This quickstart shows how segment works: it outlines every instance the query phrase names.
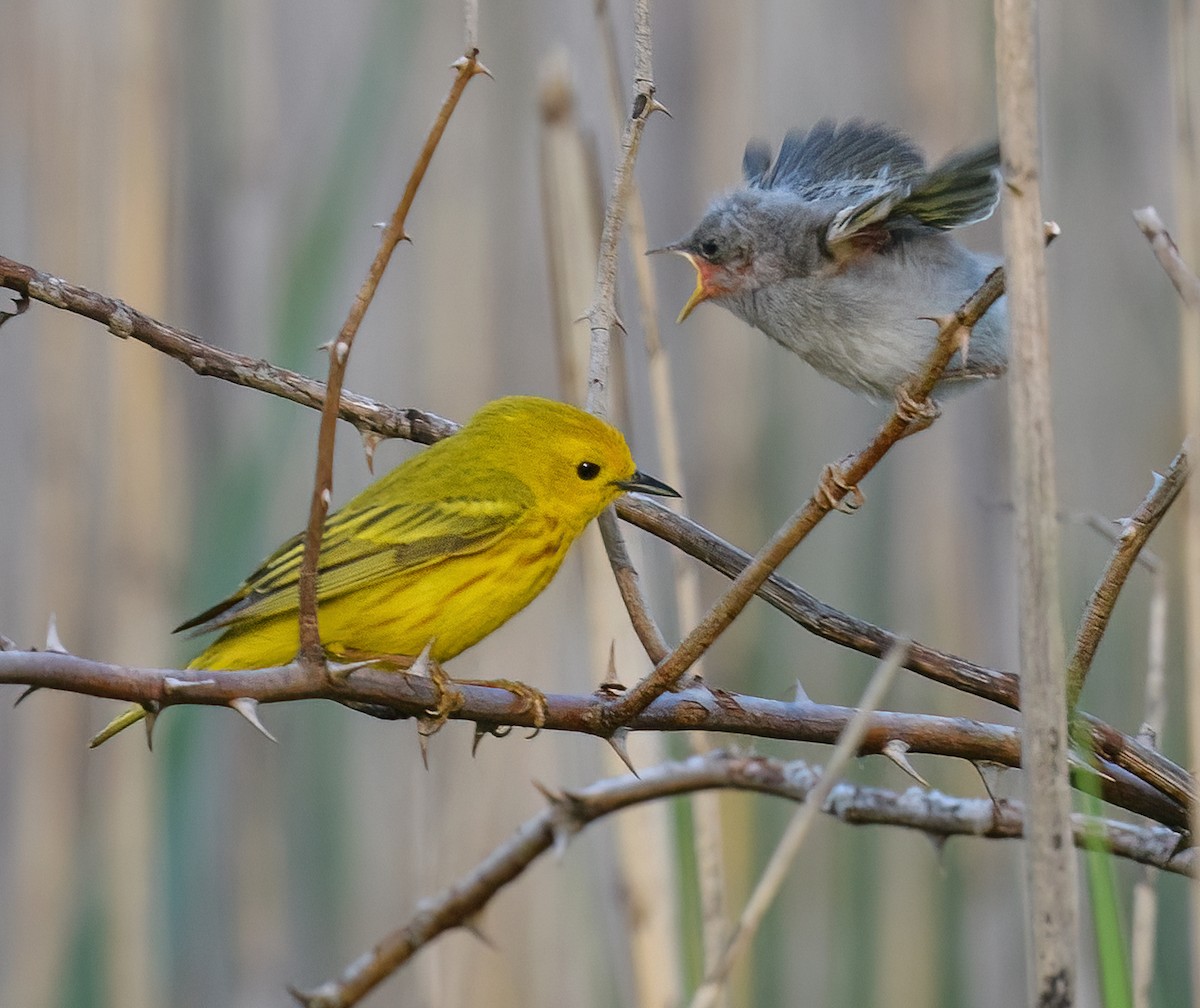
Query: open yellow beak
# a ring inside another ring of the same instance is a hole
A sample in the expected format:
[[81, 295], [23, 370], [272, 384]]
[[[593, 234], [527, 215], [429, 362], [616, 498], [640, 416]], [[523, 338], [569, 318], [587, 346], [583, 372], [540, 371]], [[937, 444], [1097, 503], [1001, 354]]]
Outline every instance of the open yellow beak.
[[696, 271], [696, 285], [691, 295], [678, 315], [676, 320], [677, 324], [682, 323], [690, 314], [698, 304], [712, 297], [716, 293], [706, 281], [701, 261], [692, 253], [678, 246], [682, 243], [678, 243], [647, 251], [647, 254], [657, 254], [665, 252], [670, 252], [679, 255], [687, 260]]
[[692, 256], [686, 253], [680, 253], [687, 257], [696, 270], [696, 285], [692, 293], [677, 317], [676, 321], [679, 325], [687, 318], [697, 305], [711, 296], [705, 284], [703, 274]]
[[712, 296], [711, 292], [705, 282], [705, 275], [695, 255], [688, 251], [669, 246], [659, 251], [670, 251], [686, 259], [696, 271], [696, 285], [691, 295], [678, 315], [676, 321], [677, 325], [682, 323], [690, 314], [698, 304]]

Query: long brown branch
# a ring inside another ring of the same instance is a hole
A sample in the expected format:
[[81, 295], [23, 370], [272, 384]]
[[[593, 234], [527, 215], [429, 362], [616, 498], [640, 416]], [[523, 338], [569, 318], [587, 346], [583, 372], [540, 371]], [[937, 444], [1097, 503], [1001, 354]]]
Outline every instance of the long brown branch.
[[[0, 683], [18, 684], [146, 704], [160, 709], [185, 703], [235, 707], [235, 700], [266, 704], [307, 699], [326, 699], [390, 708], [402, 717], [423, 717], [437, 702], [436, 688], [428, 678], [365, 667], [342, 679], [311, 675], [298, 663], [269, 669], [212, 673], [194, 670], [154, 669], [113, 665], [55, 651], [22, 651], [0, 649]], [[629, 723], [631, 730], [664, 731], [707, 731], [833, 745], [854, 709], [840, 706], [775, 700], [696, 688], [664, 694]], [[913, 753], [986, 761], [1014, 767], [1020, 765], [1020, 740], [1016, 728], [967, 719], [879, 711], [873, 718], [859, 753], [880, 754], [893, 739], [903, 741]], [[1122, 768], [1114, 756], [1135, 743], [1099, 723], [1093, 730], [1108, 740], [1095, 751], [1112, 765], [1105, 765], [1104, 798], [1111, 803], [1181, 829], [1186, 820], [1182, 806]], [[463, 702], [449, 717], [474, 722], [482, 730], [508, 725], [534, 727], [535, 715], [524, 700], [502, 689], [457, 683]], [[596, 712], [606, 701], [598, 695], [548, 694], [544, 729], [597, 735]]]

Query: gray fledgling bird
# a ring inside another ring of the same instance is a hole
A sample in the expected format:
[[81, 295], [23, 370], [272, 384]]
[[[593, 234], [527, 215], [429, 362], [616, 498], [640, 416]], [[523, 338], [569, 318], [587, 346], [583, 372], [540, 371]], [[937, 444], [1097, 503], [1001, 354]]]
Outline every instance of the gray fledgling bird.
[[[909, 139], [885, 126], [854, 121], [838, 125], [826, 119], [807, 131], [789, 131], [773, 164], [769, 146], [755, 140], [747, 146], [742, 164], [747, 185], [716, 199], [689, 237], [654, 252], [673, 251], [686, 257], [697, 271], [697, 286], [677, 319], [681, 323], [701, 301], [722, 305], [844, 387], [880, 400], [894, 397], [927, 360], [936, 342], [937, 328], [929, 319], [954, 312], [979, 286], [999, 261], [967, 251], [947, 232], [990, 217], [999, 200], [999, 147], [994, 143], [951, 156], [929, 170], [920, 151]], [[1007, 316], [1003, 298], [978, 322], [971, 336], [965, 365], [957, 352], [936, 390], [943, 395], [1004, 372], [1007, 365]]]

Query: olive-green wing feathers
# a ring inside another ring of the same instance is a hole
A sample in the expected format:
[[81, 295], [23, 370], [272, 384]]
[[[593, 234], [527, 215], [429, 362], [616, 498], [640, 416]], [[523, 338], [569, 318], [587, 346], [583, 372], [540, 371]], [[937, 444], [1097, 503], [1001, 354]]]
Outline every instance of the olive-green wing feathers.
[[[483, 550], [506, 534], [533, 503], [526, 487], [514, 480], [510, 493], [484, 499], [468, 496], [427, 501], [373, 502], [360, 507], [349, 505], [328, 520], [320, 554], [317, 597], [318, 602], [442, 560]], [[250, 575], [235, 594], [176, 628], [199, 634], [245, 620], [255, 621], [298, 610], [298, 578], [303, 556], [303, 533], [292, 537]]]

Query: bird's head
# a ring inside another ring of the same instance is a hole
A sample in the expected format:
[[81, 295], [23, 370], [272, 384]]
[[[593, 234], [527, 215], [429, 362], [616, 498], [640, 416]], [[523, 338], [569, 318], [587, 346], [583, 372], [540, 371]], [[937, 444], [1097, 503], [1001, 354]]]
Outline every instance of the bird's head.
[[743, 193], [733, 193], [717, 201], [688, 236], [664, 247], [652, 250], [648, 254], [671, 252], [686, 258], [696, 271], [696, 287], [676, 319], [681, 323], [703, 301], [737, 295], [752, 289], [756, 284], [754, 273], [756, 250], [755, 236], [746, 225], [746, 209], [742, 204]]
[[506, 466], [529, 488], [540, 507], [577, 527], [576, 532], [627, 491], [678, 497], [678, 493], [662, 482], [638, 470], [622, 433], [610, 424], [571, 405], [535, 397], [515, 396], [495, 401], [479, 412], [461, 433], [473, 431], [497, 445], [490, 454], [501, 456]]
[[681, 323], [702, 301], [736, 298], [788, 278], [807, 275], [820, 268], [826, 256], [820, 243], [830, 215], [824, 207], [809, 206], [787, 194], [748, 188], [729, 193], [715, 201], [689, 236], [650, 253], [673, 252], [686, 258], [697, 272], [696, 286], [676, 320]]

